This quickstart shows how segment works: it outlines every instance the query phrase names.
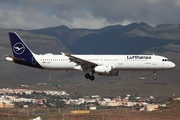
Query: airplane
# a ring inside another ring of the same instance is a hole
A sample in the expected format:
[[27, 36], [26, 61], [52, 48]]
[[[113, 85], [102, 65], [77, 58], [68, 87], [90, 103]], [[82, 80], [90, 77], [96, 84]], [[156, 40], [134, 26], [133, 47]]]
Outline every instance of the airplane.
[[61, 52], [61, 54], [57, 55], [52, 54], [50, 53], [42, 55], [38, 55], [32, 52], [28, 47], [18, 35], [16, 32], [9, 32], [9, 36], [13, 54], [13, 56], [6, 56], [5, 60], [19, 64], [41, 69], [48, 70], [55, 70], [70, 71], [74, 70], [79, 71], [83, 71], [88, 72], [85, 74], [85, 78], [89, 79], [92, 81], [95, 79], [94, 74], [97, 73], [98, 75], [107, 76], [118, 76], [119, 71], [152, 71], [154, 76], [154, 80], [158, 79], [156, 74], [158, 70], [159, 71], [172, 69], [176, 66], [174, 63], [168, 60], [168, 58], [162, 56], [156, 55], [103, 55], [77, 55], [66, 53]]

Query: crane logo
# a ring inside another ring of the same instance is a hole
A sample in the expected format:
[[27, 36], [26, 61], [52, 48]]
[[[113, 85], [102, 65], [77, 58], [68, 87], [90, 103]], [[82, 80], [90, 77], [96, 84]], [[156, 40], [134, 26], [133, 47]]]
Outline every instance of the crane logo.
[[13, 47], [14, 54], [15, 53], [19, 55], [22, 54], [25, 50], [25, 46], [21, 43], [16, 43]]

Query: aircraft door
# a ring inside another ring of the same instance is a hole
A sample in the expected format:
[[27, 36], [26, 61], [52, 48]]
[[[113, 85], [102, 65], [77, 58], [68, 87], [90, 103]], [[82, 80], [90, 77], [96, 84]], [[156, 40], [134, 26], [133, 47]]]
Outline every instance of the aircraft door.
[[119, 58], [118, 61], [118, 65], [123, 65], [123, 61], [122, 58]]
[[153, 56], [152, 60], [153, 58], [152, 62], [152, 65], [157, 65], [157, 60], [156, 56]]

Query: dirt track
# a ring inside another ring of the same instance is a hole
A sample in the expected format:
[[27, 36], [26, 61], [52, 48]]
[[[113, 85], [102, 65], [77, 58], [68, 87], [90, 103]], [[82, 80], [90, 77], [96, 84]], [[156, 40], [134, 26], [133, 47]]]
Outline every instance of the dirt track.
[[[58, 115], [56, 119], [61, 120], [94, 120], [180, 120], [180, 109], [167, 109], [159, 110], [151, 112], [140, 112], [136, 110], [129, 110], [127, 109], [126, 111], [119, 109], [121, 110], [115, 109], [117, 110], [111, 109], [113, 110], [110, 109], [106, 110], [100, 110], [98, 113], [94, 112], [90, 114], [86, 114], [82, 115], [78, 114], [70, 114]], [[46, 119], [49, 120], [56, 120], [54, 119]]]
[[[180, 109], [176, 108], [166, 108], [161, 110], [157, 110], [152, 112], [141, 112], [132, 108], [113, 108], [111, 109], [100, 109], [93, 111], [92, 110], [90, 114], [72, 114], [69, 112], [63, 112], [63, 111], [59, 114], [53, 114], [41, 115], [42, 119], [45, 120], [180, 120]], [[23, 117], [22, 115], [14, 114], [13, 115], [12, 111], [10, 115], [8, 111], [7, 113], [1, 112], [0, 115], [0, 119], [3, 118], [11, 118], [7, 120], [9, 120], [12, 118], [16, 120], [21, 120], [33, 118], [36, 117], [26, 117], [26, 115]]]

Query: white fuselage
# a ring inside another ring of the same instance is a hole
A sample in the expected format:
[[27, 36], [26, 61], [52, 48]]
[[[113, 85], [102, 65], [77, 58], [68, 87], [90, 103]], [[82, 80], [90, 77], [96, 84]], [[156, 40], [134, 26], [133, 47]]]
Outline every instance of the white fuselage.
[[[109, 65], [113, 66], [113, 70], [121, 71], [125, 70], [136, 71], [147, 70], [154, 71], [165, 70], [170, 69], [175, 67], [175, 64], [166, 58], [162, 56], [152, 55], [72, 55], [85, 60], [90, 61], [97, 64], [98, 66]], [[34, 53], [34, 56], [36, 60], [44, 69], [57, 70], [82, 70], [81, 68], [77, 67], [77, 63], [74, 62], [69, 59], [69, 57], [62, 55], [53, 55], [49, 54], [45, 55], [35, 55]]]

